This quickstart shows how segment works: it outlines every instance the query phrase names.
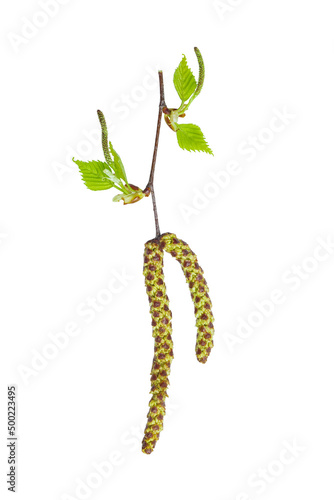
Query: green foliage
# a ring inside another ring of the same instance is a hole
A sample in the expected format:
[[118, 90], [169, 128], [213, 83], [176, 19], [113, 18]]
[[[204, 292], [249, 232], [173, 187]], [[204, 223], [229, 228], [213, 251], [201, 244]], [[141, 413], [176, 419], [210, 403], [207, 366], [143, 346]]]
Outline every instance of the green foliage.
[[109, 144], [109, 149], [113, 159], [111, 167], [114, 171], [116, 175], [118, 178], [124, 180], [128, 185], [128, 183], [124, 166], [120, 157], [114, 149], [110, 141]]
[[194, 49], [199, 66], [199, 72], [198, 83], [196, 80], [190, 68], [188, 67], [186, 58], [184, 55], [177, 69], [175, 70], [173, 82], [175, 87], [182, 102], [177, 111], [181, 115], [187, 110], [192, 102], [200, 93], [203, 86], [205, 74], [205, 70], [203, 58], [199, 50], [196, 46]]
[[122, 199], [127, 203], [134, 198], [141, 196], [141, 190], [135, 190], [130, 187], [128, 183], [126, 173], [121, 159], [110, 142], [108, 147], [108, 134], [104, 117], [102, 112], [98, 110], [98, 113], [102, 129], [102, 144], [106, 162], [94, 161], [86, 162], [72, 159], [78, 166], [82, 175], [82, 178], [87, 188], [95, 191], [100, 190], [105, 190], [114, 187], [123, 193], [122, 194], [114, 197], [114, 201], [118, 201]]
[[193, 93], [196, 89], [197, 86], [195, 78], [191, 70], [188, 66], [186, 58], [184, 54], [183, 57], [179, 65], [175, 71], [174, 74], [173, 80], [175, 88], [183, 104], [188, 98], [190, 98]]
[[109, 189], [115, 186], [115, 183], [105, 174], [105, 170], [110, 170], [107, 164], [98, 160], [86, 162], [79, 160], [72, 159], [77, 164], [82, 175], [82, 178], [86, 186], [90, 189], [96, 191]]
[[199, 75], [197, 83], [191, 70], [188, 66], [186, 58], [184, 54], [179, 66], [175, 70], [173, 81], [175, 88], [181, 100], [181, 103], [178, 109], [172, 108], [165, 115], [165, 120], [169, 127], [176, 132], [179, 146], [183, 149], [190, 151], [202, 151], [213, 155], [212, 151], [208, 145], [201, 130], [198, 126], [191, 124], [179, 124], [179, 118], [183, 118], [193, 100], [198, 96], [202, 89], [205, 75], [205, 71], [204, 62], [201, 53], [197, 47], [194, 48], [199, 67]]
[[[202, 89], [205, 75], [205, 69], [203, 59], [199, 50], [196, 46], [194, 49], [197, 59], [199, 67], [199, 74], [197, 82], [192, 71], [188, 66], [187, 60], [184, 54], [180, 63], [174, 72], [173, 81], [176, 90], [181, 100], [180, 108], [172, 108], [165, 110], [165, 120], [169, 127], [176, 133], [179, 146], [183, 149], [189, 151], [200, 151], [214, 155], [206, 140], [201, 130], [197, 125], [191, 124], [180, 124], [179, 119], [184, 117], [187, 110], [194, 99], [198, 96]], [[105, 159], [105, 162], [99, 161], [89, 161], [73, 160], [78, 166], [85, 184], [90, 190], [96, 191], [109, 189], [114, 187], [122, 193], [114, 196], [113, 201], [118, 201], [123, 200], [124, 204], [134, 203], [150, 193], [129, 184], [127, 178], [124, 166], [120, 157], [108, 139], [108, 133], [106, 121], [102, 112], [99, 109], [97, 112], [101, 127], [102, 135], [102, 147]]]
[[201, 130], [197, 125], [191, 124], [179, 124], [178, 122], [177, 139], [178, 143], [181, 148], [188, 151], [200, 151], [208, 153], [213, 155], [212, 151], [208, 145], [204, 136]]
[[[117, 202], [123, 200], [124, 204], [130, 204], [141, 199], [146, 195], [138, 188], [134, 189], [127, 183], [126, 176], [123, 165], [119, 156], [115, 151], [110, 144], [111, 153], [114, 155], [114, 161], [110, 162], [115, 166], [115, 174], [111, 169], [110, 165], [108, 163], [99, 161], [92, 161], [86, 162], [79, 160], [72, 160], [77, 164], [82, 175], [82, 178], [87, 188], [94, 191], [105, 190], [114, 187], [122, 193], [114, 196], [113, 201]], [[122, 179], [126, 180], [126, 185], [123, 184]]]

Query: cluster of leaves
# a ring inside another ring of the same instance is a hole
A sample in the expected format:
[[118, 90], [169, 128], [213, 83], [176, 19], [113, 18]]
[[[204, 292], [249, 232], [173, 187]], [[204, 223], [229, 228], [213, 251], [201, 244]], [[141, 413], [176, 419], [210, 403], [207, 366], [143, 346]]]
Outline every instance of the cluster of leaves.
[[[177, 135], [177, 140], [180, 147], [185, 150], [190, 151], [202, 151], [211, 154], [213, 154], [205, 139], [199, 126], [192, 124], [180, 124], [177, 119], [184, 117], [187, 110], [192, 102], [199, 94], [203, 86], [205, 72], [203, 59], [198, 48], [194, 48], [199, 66], [199, 77], [197, 82], [187, 63], [187, 59], [184, 55], [174, 74], [173, 81], [176, 90], [181, 100], [180, 108], [165, 108], [164, 111], [165, 120], [168, 125]], [[99, 160], [86, 162], [72, 158], [79, 168], [84, 182], [88, 189], [96, 191], [109, 189], [113, 187], [121, 192], [114, 197], [112, 201], [118, 201], [123, 200], [124, 204], [128, 204], [136, 202], [144, 197], [150, 195], [148, 190], [143, 191], [128, 182], [125, 170], [121, 159], [111, 144], [108, 140], [108, 134], [106, 122], [102, 112], [98, 111], [99, 118], [102, 130], [102, 145], [105, 158], [105, 162]]]
[[214, 154], [208, 145], [202, 132], [199, 126], [192, 124], [180, 124], [178, 121], [179, 117], [183, 118], [190, 105], [199, 94], [203, 86], [204, 81], [205, 71], [203, 59], [199, 50], [196, 46], [194, 49], [196, 54], [199, 66], [199, 77], [197, 82], [191, 70], [188, 66], [186, 56], [184, 55], [179, 65], [174, 72], [173, 82], [176, 90], [181, 100], [180, 108], [167, 110], [171, 114], [165, 113], [165, 120], [169, 127], [176, 132], [179, 146], [183, 149], [190, 151], [202, 151], [210, 154]]
[[142, 191], [129, 185], [121, 158], [119, 156], [113, 148], [110, 142], [109, 144], [110, 151], [113, 156], [112, 164], [100, 161], [99, 160], [87, 162], [73, 159], [73, 161], [77, 164], [82, 175], [82, 178], [86, 186], [93, 191], [105, 190], [114, 187], [122, 193], [114, 196], [113, 201], [118, 201], [123, 200], [124, 204], [132, 203], [145, 196]]
[[113, 147], [110, 141], [108, 143], [108, 135], [106, 123], [103, 113], [98, 110], [98, 114], [102, 130], [102, 145], [106, 162], [98, 161], [92, 161], [86, 162], [79, 160], [72, 159], [78, 166], [82, 175], [82, 179], [88, 188], [95, 191], [109, 189], [114, 187], [122, 193], [114, 196], [113, 201], [118, 201], [123, 200], [124, 204], [129, 204], [138, 201], [146, 195], [138, 188], [128, 183], [124, 166], [120, 157]]

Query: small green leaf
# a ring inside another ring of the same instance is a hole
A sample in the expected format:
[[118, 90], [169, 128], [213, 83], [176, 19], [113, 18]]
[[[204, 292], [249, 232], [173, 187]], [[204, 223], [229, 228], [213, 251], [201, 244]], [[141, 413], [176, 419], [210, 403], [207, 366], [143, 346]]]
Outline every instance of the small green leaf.
[[124, 166], [120, 157], [114, 149], [111, 143], [112, 142], [109, 142], [109, 146], [110, 152], [114, 159], [114, 161], [112, 167], [117, 177], [124, 180], [127, 184], [128, 183]]
[[73, 160], [78, 166], [82, 175], [82, 178], [86, 186], [93, 191], [104, 190], [108, 189], [116, 185], [105, 173], [104, 170], [110, 171], [110, 167], [106, 163], [99, 161], [92, 161], [86, 162], [78, 160], [74, 160], [74, 157]]
[[204, 81], [205, 75], [205, 70], [203, 58], [201, 54], [201, 53], [197, 47], [193, 47], [198, 61], [199, 67], [199, 76], [197, 84], [192, 93], [187, 103], [182, 102], [178, 110], [179, 115], [183, 114], [184, 113], [189, 109], [189, 107], [193, 101], [200, 93], [202, 89]]
[[183, 57], [179, 65], [175, 71], [174, 74], [173, 80], [175, 88], [182, 102], [186, 101], [193, 93], [197, 86], [195, 78], [191, 70], [188, 66], [186, 58], [184, 54]]
[[114, 196], [112, 201], [115, 202], [119, 202], [124, 196], [124, 194], [118, 194]]
[[213, 155], [212, 151], [208, 145], [202, 132], [199, 126], [192, 124], [178, 124], [177, 137], [178, 143], [181, 148], [188, 151], [202, 151]]
[[109, 169], [104, 169], [104, 172], [107, 177], [115, 184], [119, 184], [120, 183], [120, 179], [116, 177], [116, 175]]

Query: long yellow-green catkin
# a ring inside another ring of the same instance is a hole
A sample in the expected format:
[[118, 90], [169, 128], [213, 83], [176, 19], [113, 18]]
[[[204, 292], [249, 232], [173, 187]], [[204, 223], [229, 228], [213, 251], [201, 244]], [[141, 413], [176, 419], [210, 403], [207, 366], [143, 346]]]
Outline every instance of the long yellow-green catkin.
[[195, 313], [197, 330], [196, 349], [196, 355], [199, 362], [204, 363], [206, 362], [213, 346], [213, 338], [214, 332], [212, 308], [212, 304], [209, 295], [209, 289], [206, 281], [203, 275], [203, 270], [199, 265], [195, 253], [190, 249], [189, 245], [182, 240], [178, 239], [175, 234], [169, 233], [164, 233], [160, 239], [160, 247], [177, 259], [181, 266], [190, 289], [191, 296], [195, 307]]
[[163, 268], [163, 251], [159, 244], [159, 239], [155, 239], [145, 243], [144, 264], [144, 268], [143, 272], [145, 277], [146, 290], [149, 298], [152, 321], [152, 332], [155, 340], [154, 353], [154, 357], [151, 372], [151, 380], [152, 384], [151, 391], [152, 396], [149, 405], [149, 410], [147, 423], [142, 444], [142, 451], [147, 454], [151, 454], [163, 428], [163, 420], [165, 413], [165, 402], [167, 395], [167, 388], [169, 384], [168, 377], [170, 373], [171, 362], [173, 358], [172, 325], [171, 320], [172, 314], [169, 308], [169, 302], [164, 281]]
[[151, 391], [152, 396], [149, 405], [148, 419], [142, 443], [142, 451], [147, 454], [152, 453], [163, 428], [163, 421], [165, 413], [165, 403], [169, 382], [168, 378], [173, 357], [172, 326], [171, 320], [172, 314], [169, 308], [169, 302], [164, 281], [163, 266], [163, 250], [169, 252], [180, 263], [189, 286], [191, 294], [195, 307], [196, 324], [197, 328], [196, 353], [197, 359], [202, 363], [206, 362], [213, 346], [213, 339], [214, 329], [213, 324], [212, 305], [208, 294], [209, 290], [201, 268], [198, 263], [196, 255], [184, 241], [177, 238], [175, 234], [165, 232], [163, 235], [147, 242], [145, 246], [143, 271], [145, 278], [146, 290], [149, 298], [152, 321], [153, 336], [155, 340], [154, 357], [151, 372], [151, 380], [152, 384]]

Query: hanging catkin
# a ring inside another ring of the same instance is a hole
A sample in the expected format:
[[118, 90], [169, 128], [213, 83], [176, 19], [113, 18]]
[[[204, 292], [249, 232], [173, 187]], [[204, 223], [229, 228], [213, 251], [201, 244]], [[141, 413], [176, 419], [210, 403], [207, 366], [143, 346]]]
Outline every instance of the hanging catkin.
[[173, 357], [172, 326], [171, 322], [172, 314], [169, 308], [169, 302], [164, 281], [163, 268], [163, 251], [160, 249], [158, 240], [151, 240], [146, 243], [144, 257], [144, 271], [146, 290], [149, 298], [152, 323], [153, 336], [155, 340], [154, 355], [151, 372], [151, 380], [152, 384], [151, 391], [152, 396], [149, 405], [148, 419], [142, 444], [142, 449], [144, 453], [150, 454], [153, 450], [156, 443], [163, 428], [163, 420], [165, 413], [165, 402], [167, 395], [167, 388], [169, 384], [168, 376], [170, 372], [170, 368]]
[[195, 313], [197, 330], [196, 351], [197, 358], [201, 363], [205, 363], [213, 345], [213, 336], [214, 330], [210, 299], [208, 293], [208, 287], [203, 275], [203, 271], [199, 265], [195, 254], [185, 242], [177, 238], [175, 234], [165, 233], [159, 237], [149, 241], [145, 244], [144, 261], [144, 271], [146, 290], [149, 298], [152, 323], [153, 336], [155, 340], [154, 355], [151, 372], [151, 380], [152, 384], [151, 391], [152, 396], [149, 405], [149, 410], [147, 423], [142, 444], [142, 451], [148, 455], [152, 452], [163, 428], [163, 420], [165, 413], [165, 403], [169, 382], [168, 378], [173, 357], [172, 326], [171, 320], [172, 314], [169, 308], [169, 301], [164, 280], [163, 267], [163, 251], [165, 250], [178, 260], [182, 268], [190, 289], [195, 308]]
[[196, 320], [197, 331], [196, 354], [198, 361], [202, 363], [206, 362], [213, 346], [213, 336], [214, 332], [212, 308], [212, 304], [209, 295], [209, 289], [206, 281], [204, 277], [202, 268], [199, 266], [196, 254], [190, 249], [189, 245], [182, 240], [178, 239], [175, 234], [169, 233], [164, 233], [161, 238], [161, 246], [177, 260], [181, 266], [190, 290], [191, 295], [194, 305], [194, 309]]

